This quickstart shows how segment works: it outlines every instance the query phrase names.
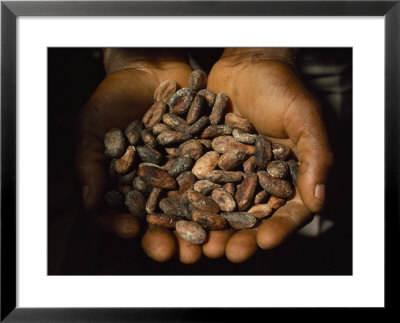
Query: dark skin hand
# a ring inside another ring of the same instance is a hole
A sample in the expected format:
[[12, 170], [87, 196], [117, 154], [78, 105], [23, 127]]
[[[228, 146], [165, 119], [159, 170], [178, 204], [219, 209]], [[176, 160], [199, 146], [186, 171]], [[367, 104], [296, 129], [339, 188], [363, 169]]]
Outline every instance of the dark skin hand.
[[[77, 120], [77, 146], [76, 169], [82, 184], [82, 197], [85, 210], [94, 216], [105, 229], [124, 238], [130, 238], [139, 234], [140, 230], [140, 223], [135, 217], [128, 214], [119, 214], [109, 210], [104, 212], [104, 196], [107, 185], [108, 163], [104, 154], [104, 136], [107, 131], [113, 128], [124, 129], [132, 120], [141, 119], [143, 115], [153, 103], [154, 91], [160, 82], [167, 79], [173, 79], [177, 81], [179, 87], [188, 87], [189, 76], [192, 70], [186, 60], [185, 53], [178, 51], [141, 50], [140, 51], [114, 50], [107, 49], [104, 54], [105, 59], [104, 64], [108, 75], [99, 86], [79, 113]], [[161, 232], [146, 227], [146, 239], [153, 248], [143, 248], [149, 256], [159, 261], [165, 261], [174, 256], [176, 250], [180, 250], [178, 241], [173, 234], [167, 230]]]
[[[328, 141], [317, 103], [304, 88], [290, 65], [290, 59], [286, 52], [252, 52], [226, 49], [223, 56], [214, 66], [210, 73], [207, 87], [216, 93], [225, 92], [230, 98], [230, 110], [245, 117], [253, 123], [258, 131], [267, 135], [271, 141], [284, 143], [288, 145], [301, 162], [298, 178], [298, 189], [294, 198], [255, 229], [236, 233], [232, 230], [210, 232], [209, 239], [201, 248], [176, 238], [171, 231], [148, 227], [142, 241], [143, 248], [148, 256], [158, 261], [166, 261], [177, 253], [180, 260], [185, 263], [193, 263], [199, 260], [202, 253], [211, 258], [218, 258], [224, 255], [233, 262], [243, 262], [253, 255], [258, 246], [264, 249], [270, 249], [281, 243], [291, 234], [295, 232], [312, 219], [312, 213], [322, 210], [324, 197], [324, 185], [332, 160]], [[180, 87], [188, 87], [188, 79], [192, 70], [182, 53], [166, 51], [160, 54], [157, 50], [134, 53], [121, 50], [105, 51], [105, 65], [108, 75], [89, 100], [78, 116], [77, 159], [77, 169], [83, 188], [83, 200], [85, 208], [88, 212], [97, 214], [97, 218], [106, 229], [123, 237], [127, 238], [138, 235], [140, 222], [130, 214], [100, 213], [107, 184], [107, 164], [104, 154], [103, 140], [105, 132], [114, 127], [124, 129], [131, 120], [140, 119], [153, 102], [153, 93], [158, 84], [165, 79], [175, 79]], [[317, 190], [315, 184], [321, 184]]]
[[[230, 108], [233, 112], [246, 118], [253, 123], [257, 131], [266, 135], [271, 141], [286, 144], [301, 163], [298, 171], [297, 188], [295, 196], [269, 218], [245, 237], [238, 237], [238, 233], [234, 233], [226, 243], [226, 257], [233, 262], [241, 262], [247, 260], [256, 250], [256, 245], [263, 249], [271, 249], [282, 243], [285, 239], [311, 221], [313, 214], [321, 211], [323, 207], [325, 198], [325, 184], [333, 159], [326, 131], [318, 103], [305, 88], [297, 76], [291, 63], [293, 62], [292, 53], [286, 50], [252, 49], [226, 49], [219, 61], [213, 66], [208, 79], [208, 88], [216, 93], [225, 92], [230, 99]], [[249, 246], [243, 247], [244, 241]]]

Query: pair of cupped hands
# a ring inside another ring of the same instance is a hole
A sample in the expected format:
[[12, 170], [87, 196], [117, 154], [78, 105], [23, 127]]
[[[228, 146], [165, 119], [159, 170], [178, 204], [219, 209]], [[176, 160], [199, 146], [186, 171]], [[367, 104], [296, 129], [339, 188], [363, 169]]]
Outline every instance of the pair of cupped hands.
[[184, 263], [195, 263], [204, 255], [210, 258], [219, 258], [225, 256], [232, 262], [244, 262], [259, 249], [272, 249], [312, 220], [314, 214], [321, 211], [324, 204], [327, 178], [333, 159], [326, 131], [318, 102], [306, 89], [297, 75], [293, 62], [293, 52], [289, 49], [227, 48], [213, 66], [208, 76], [207, 88], [218, 94], [222, 92], [229, 96], [228, 110], [246, 118], [253, 123], [257, 131], [264, 134], [272, 141], [287, 144], [300, 162], [295, 196], [254, 229], [237, 231], [231, 230], [211, 231], [204, 245], [194, 245], [184, 240], [172, 231], [149, 225], [141, 228], [139, 220], [132, 216], [111, 211], [104, 211], [103, 205], [107, 182], [108, 167], [104, 151], [104, 134], [112, 128], [124, 129], [131, 121], [141, 118], [154, 101], [154, 90], [165, 79], [175, 79], [179, 87], [189, 87], [189, 76], [192, 70], [184, 50], [132, 49], [104, 49], [104, 64], [107, 75], [78, 114], [77, 125], [77, 146], [76, 167], [82, 186], [83, 207], [107, 230], [126, 238], [136, 236], [143, 232], [141, 243], [146, 255], [157, 261], [166, 261], [176, 256]]

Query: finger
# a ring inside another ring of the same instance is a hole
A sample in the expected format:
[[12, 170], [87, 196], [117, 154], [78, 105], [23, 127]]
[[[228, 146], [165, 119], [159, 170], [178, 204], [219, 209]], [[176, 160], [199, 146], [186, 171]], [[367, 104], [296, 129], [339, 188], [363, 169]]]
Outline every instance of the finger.
[[180, 236], [175, 230], [174, 233], [177, 239], [177, 246], [178, 250], [177, 251], [178, 257], [181, 262], [185, 264], [193, 264], [200, 260], [202, 255], [202, 249], [200, 245], [193, 244], [186, 240], [181, 237]]
[[78, 140], [78, 144], [77, 155], [75, 165], [82, 187], [82, 199], [84, 207], [87, 212], [95, 212], [104, 204], [104, 196], [107, 184], [107, 175], [105, 163], [104, 149], [100, 140], [88, 133], [84, 135], [83, 140]]
[[111, 233], [116, 234], [120, 237], [124, 239], [130, 239], [135, 237], [139, 235], [140, 231], [140, 222], [138, 218], [128, 213], [113, 213], [109, 212], [103, 215], [98, 218], [98, 221], [105, 230]]
[[165, 228], [150, 225], [148, 229], [142, 238], [141, 245], [143, 249], [147, 256], [156, 261], [160, 262], [164, 262], [172, 258], [176, 254], [177, 248], [175, 238], [172, 232]]
[[299, 194], [296, 194], [295, 198], [289, 201], [275, 212], [271, 217], [263, 221], [263, 222], [257, 229], [257, 236], [256, 234], [257, 244], [263, 249], [271, 249], [281, 244], [291, 235], [296, 232], [312, 219], [312, 214], [299, 199]]
[[234, 231], [229, 229], [230, 230], [213, 231], [209, 231], [208, 237], [206, 241], [202, 246], [202, 250], [204, 255], [209, 258], [215, 259], [220, 258], [225, 255], [225, 251], [228, 240]]
[[325, 188], [328, 175], [333, 162], [333, 157], [324, 123], [322, 119], [319, 107], [313, 99], [301, 97], [296, 99], [288, 110], [285, 119], [289, 120], [286, 125], [288, 136], [296, 143], [297, 153], [300, 164], [298, 171], [297, 183], [301, 197], [306, 207], [314, 213], [321, 212], [325, 201]]
[[249, 259], [256, 252], [257, 248], [256, 231], [252, 229], [244, 229], [246, 230], [241, 230], [233, 234], [228, 241], [226, 247], [226, 256], [228, 260], [234, 263], [240, 263], [245, 261]]

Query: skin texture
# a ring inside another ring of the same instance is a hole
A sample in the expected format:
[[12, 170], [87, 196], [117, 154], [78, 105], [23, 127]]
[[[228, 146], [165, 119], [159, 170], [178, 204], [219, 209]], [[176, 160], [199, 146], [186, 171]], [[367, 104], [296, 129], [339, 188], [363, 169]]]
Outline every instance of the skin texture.
[[[243, 262], [255, 253], [255, 242], [263, 249], [269, 249], [278, 245], [312, 219], [312, 213], [320, 211], [323, 207], [324, 185], [333, 159], [318, 103], [305, 89], [293, 69], [292, 51], [287, 49], [226, 49], [223, 55], [211, 70], [208, 80], [208, 88], [217, 93], [223, 92], [229, 96], [228, 110], [244, 117], [254, 124], [258, 131], [265, 134], [271, 141], [287, 144], [301, 162], [298, 175], [298, 190], [294, 198], [281, 208], [270, 218], [255, 229], [222, 235], [211, 232], [210, 237], [202, 247], [203, 253], [210, 258], [218, 258], [224, 255], [232, 262]], [[124, 129], [130, 121], [141, 118], [153, 102], [154, 89], [165, 79], [175, 79], [180, 87], [188, 87], [189, 77], [192, 70], [185, 58], [184, 53], [179, 50], [174, 51], [151, 49], [136, 50], [106, 49], [104, 53], [104, 63], [107, 75], [77, 116], [77, 146], [76, 169], [82, 184], [82, 198], [86, 212], [99, 214], [107, 184], [107, 168], [103, 140], [105, 132], [112, 128]], [[177, 255], [177, 249], [181, 260], [185, 263], [193, 263], [200, 259], [199, 248], [190, 248], [170, 231], [150, 227], [143, 228], [142, 247], [148, 256], [157, 261], [165, 261]], [[119, 235], [123, 231], [120, 225], [109, 224], [107, 229]], [[317, 191], [316, 184], [322, 184]]]
[[[262, 49], [226, 49], [219, 61], [213, 67], [208, 78], [208, 88], [216, 93], [223, 92], [230, 98], [229, 107], [231, 111], [244, 117], [254, 124], [257, 131], [264, 134], [273, 142], [279, 142], [288, 145], [301, 163], [298, 174], [298, 188], [294, 198], [281, 208], [269, 219], [262, 223], [255, 231], [257, 244], [263, 249], [270, 249], [278, 245], [312, 219], [312, 214], [322, 210], [324, 201], [324, 187], [333, 159], [326, 131], [318, 103], [305, 88], [297, 76], [292, 64], [291, 53], [283, 51], [277, 55], [269, 55], [268, 50]], [[231, 241], [236, 241], [238, 234], [243, 241], [247, 239], [238, 232], [232, 235], [227, 244], [226, 255], [228, 259], [246, 259], [251, 256], [253, 252], [251, 248], [239, 250], [239, 246], [235, 247]]]

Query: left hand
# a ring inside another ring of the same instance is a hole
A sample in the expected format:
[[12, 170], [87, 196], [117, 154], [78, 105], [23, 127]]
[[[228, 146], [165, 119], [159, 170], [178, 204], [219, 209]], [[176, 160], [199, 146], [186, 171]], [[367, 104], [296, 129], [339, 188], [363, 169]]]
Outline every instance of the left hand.
[[[225, 252], [228, 259], [234, 262], [241, 262], [246, 260], [257, 250], [257, 245], [263, 249], [271, 249], [283, 242], [286, 238], [297, 231], [312, 219], [313, 214], [322, 211], [325, 197], [325, 185], [330, 168], [333, 162], [333, 157], [318, 102], [306, 89], [296, 74], [294, 68], [283, 59], [269, 58], [265, 49], [238, 50], [227, 50], [217, 63], [213, 67], [209, 75], [207, 87], [216, 93], [224, 92], [230, 98], [229, 109], [233, 112], [244, 117], [254, 124], [257, 131], [264, 134], [273, 142], [279, 142], [288, 145], [301, 163], [298, 170], [297, 187], [295, 196], [254, 230], [247, 230], [233, 234], [226, 243]], [[211, 235], [208, 245], [220, 250], [224, 249], [218, 239], [213, 240]], [[203, 252], [207, 256], [207, 249], [203, 247]]]

